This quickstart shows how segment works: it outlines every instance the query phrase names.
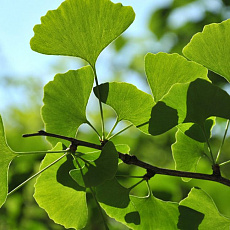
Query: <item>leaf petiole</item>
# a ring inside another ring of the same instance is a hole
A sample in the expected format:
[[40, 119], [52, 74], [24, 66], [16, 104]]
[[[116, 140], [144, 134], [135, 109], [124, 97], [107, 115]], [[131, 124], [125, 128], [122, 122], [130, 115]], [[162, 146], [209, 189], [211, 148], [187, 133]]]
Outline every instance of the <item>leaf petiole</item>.
[[99, 139], [101, 139], [101, 136], [94, 126], [87, 120], [87, 124], [94, 130], [97, 135], [98, 135]]
[[215, 163], [216, 162], [217, 163], [219, 159], [222, 149], [223, 146], [225, 141], [229, 126], [229, 120], [227, 120], [226, 124], [225, 131], [221, 144], [219, 149], [218, 152], [216, 159]]
[[94, 73], [96, 85], [98, 87], [96, 87], [98, 95], [99, 103], [101, 118], [102, 130], [102, 134], [101, 141], [104, 141], [105, 134], [104, 119], [102, 104], [100, 92], [98, 85], [99, 86], [97, 75], [95, 65], [93, 66], [92, 67]]
[[144, 179], [141, 180], [132, 186], [130, 187], [129, 188], [130, 191], [135, 187], [144, 181], [146, 180]]
[[116, 127], [119, 122], [118, 119], [118, 117], [117, 117], [115, 122], [112, 128], [106, 137], [106, 140], [108, 140], [108, 139]]
[[90, 189], [90, 190], [95, 201], [97, 205], [99, 211], [101, 215], [103, 222], [104, 225], [106, 230], [110, 230], [109, 229], [106, 222], [107, 222], [101, 207], [93, 190], [91, 186]]
[[116, 175], [116, 177], [120, 177], [133, 178], [143, 178], [143, 176], [138, 176], [124, 175]]
[[222, 166], [227, 164], [230, 163], [230, 160], [227, 161], [219, 164], [219, 166]]
[[215, 162], [212, 151], [210, 143], [208, 138], [206, 134], [205, 128], [206, 127], [202, 126], [202, 131], [207, 144], [209, 152], [211, 157], [211, 160], [214, 166]]
[[69, 150], [62, 150], [56, 151], [52, 151], [46, 150], [48, 151], [38, 151], [24, 152], [16, 152], [16, 154], [23, 156], [34, 154], [42, 154], [57, 153], [64, 153], [68, 151]]
[[28, 182], [36, 177], [46, 170], [59, 161], [63, 158], [68, 154], [70, 154], [70, 152], [66, 152], [66, 153], [47, 166], [32, 176], [30, 177], [15, 188], [8, 193], [8, 195], [9, 195], [18, 190], [19, 189]]
[[129, 125], [118, 132], [108, 138], [107, 140], [109, 140], [120, 134], [128, 129], [134, 125], [132, 124]]

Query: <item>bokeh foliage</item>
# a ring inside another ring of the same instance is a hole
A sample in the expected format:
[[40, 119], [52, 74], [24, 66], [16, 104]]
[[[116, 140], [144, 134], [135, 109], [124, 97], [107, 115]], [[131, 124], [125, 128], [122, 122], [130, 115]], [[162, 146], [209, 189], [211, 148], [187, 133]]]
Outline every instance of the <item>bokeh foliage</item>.
[[[47, 143], [44, 138], [37, 138], [26, 140], [21, 139], [21, 134], [33, 132], [43, 128], [43, 124], [40, 117], [41, 95], [42, 86], [41, 82], [34, 80], [28, 84], [28, 79], [24, 82], [18, 82], [6, 81], [5, 87], [14, 87], [18, 88], [25, 87], [25, 100], [22, 104], [9, 106], [4, 113], [10, 115], [5, 119], [6, 125], [6, 130], [8, 142], [12, 149], [19, 151], [34, 150], [44, 150], [50, 147]], [[186, 7], [191, 3], [200, 2], [198, 1], [184, 1], [176, 0], [164, 8], [154, 9], [152, 15], [149, 19], [149, 28], [152, 34], [151, 39], [164, 43], [164, 37], [171, 36], [173, 40], [172, 45], [169, 50], [148, 50], [153, 52], [160, 51], [176, 52], [181, 53], [182, 47], [189, 42], [193, 34], [201, 30], [204, 25], [213, 22], [219, 22], [223, 20], [225, 16], [223, 13], [227, 4], [222, 1], [222, 6], [219, 12], [211, 12], [206, 9], [202, 19], [195, 21], [189, 21], [178, 27], [173, 27], [170, 22], [170, 16], [182, 7]], [[33, 190], [33, 182], [26, 186], [10, 197], [3, 208], [0, 212], [0, 229], [45, 229], [63, 229], [52, 222], [44, 211], [39, 208], [32, 198]], [[174, 140], [175, 129], [158, 137], [154, 137], [147, 136], [135, 130], [130, 130], [121, 137], [116, 137], [115, 142], [129, 144], [131, 151], [141, 159], [162, 167], [173, 168], [174, 166], [172, 159], [170, 147]], [[198, 185], [212, 196], [218, 207], [221, 212], [226, 215], [230, 215], [229, 202], [227, 202], [229, 189], [223, 186], [208, 182], [193, 180], [186, 184], [181, 182], [180, 178], [164, 178], [157, 176], [151, 184], [154, 195], [164, 200], [178, 201], [187, 196], [190, 187], [194, 185]], [[10, 189], [15, 187], [37, 170], [41, 157], [32, 157], [27, 158], [21, 157], [11, 165], [11, 171], [18, 176], [10, 175]], [[146, 50], [143, 50], [143, 56], [133, 55], [130, 60], [129, 70], [137, 74], [141, 79], [144, 75], [143, 60]], [[90, 201], [93, 199], [88, 195], [90, 208], [89, 212], [91, 220], [86, 229], [96, 229], [101, 227], [101, 223], [96, 217], [97, 210], [94, 203]], [[130, 41], [130, 37], [122, 36], [110, 47], [118, 52], [124, 50], [127, 45], [131, 42], [137, 42], [136, 38]], [[119, 169], [122, 174], [142, 175], [143, 171], [135, 167], [120, 165]], [[131, 192], [137, 195], [145, 195], [146, 188], [144, 185], [140, 185]], [[120, 77], [124, 79], [127, 72], [121, 68], [119, 71], [114, 71], [114, 79]], [[209, 73], [218, 84], [225, 82], [214, 73]], [[212, 145], [217, 147], [220, 143], [219, 136], [215, 134]], [[110, 220], [111, 229], [123, 228], [119, 225], [112, 220]], [[120, 182], [126, 185], [132, 185], [134, 180], [121, 179]], [[207, 170], [207, 165], [204, 160], [199, 163], [200, 170]], [[223, 152], [227, 152], [229, 148], [229, 139], [227, 139]], [[107, 107], [106, 116], [113, 116], [113, 112]], [[87, 141], [94, 140], [95, 136], [89, 137], [89, 133], [87, 133]], [[84, 131], [79, 136], [79, 138], [86, 138]], [[230, 171], [226, 167], [225, 174], [229, 177]], [[93, 115], [95, 120], [99, 119], [98, 115]], [[96, 223], [96, 226], [90, 226], [90, 223]], [[116, 65], [116, 59], [114, 59], [114, 65]], [[218, 190], [218, 195], [214, 192]]]

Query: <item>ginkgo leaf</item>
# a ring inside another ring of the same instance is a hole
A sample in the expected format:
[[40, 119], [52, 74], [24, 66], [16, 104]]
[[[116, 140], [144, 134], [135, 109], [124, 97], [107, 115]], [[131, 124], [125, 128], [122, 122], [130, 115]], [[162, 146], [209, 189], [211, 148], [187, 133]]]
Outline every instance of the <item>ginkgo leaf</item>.
[[96, 195], [99, 202], [102, 208], [106, 211], [107, 215], [108, 215], [118, 221], [132, 228], [134, 230], [136, 226], [140, 225], [140, 216], [133, 204], [131, 203], [129, 195], [130, 189], [128, 189], [124, 187], [114, 178], [112, 180], [108, 180], [103, 184], [97, 187], [96, 188]]
[[98, 88], [100, 92], [101, 101], [106, 104], [110, 105], [115, 111], [118, 117], [118, 121], [125, 120], [129, 121], [139, 128], [143, 131], [148, 133], [148, 122], [150, 118], [151, 110], [154, 104], [155, 104], [153, 100], [152, 96], [140, 90], [135, 86], [131, 84], [127, 83], [109, 82], [110, 83], [105, 83], [98, 86], [94, 88], [94, 92], [98, 98]]
[[4, 204], [7, 197], [8, 191], [8, 172], [11, 161], [17, 156], [17, 153], [10, 149], [10, 148], [7, 143], [5, 135], [4, 128], [1, 116], [0, 114], [0, 207]]
[[130, 149], [129, 145], [125, 144], [116, 144], [115, 146], [117, 151], [125, 154], [129, 154], [130, 150]]
[[66, 0], [61, 4], [57, 10], [48, 11], [46, 15], [41, 18], [41, 24], [34, 27], [34, 36], [31, 40], [31, 48], [35, 51], [45, 54], [58, 55], [63, 55], [79, 57], [87, 61], [90, 65], [94, 66], [97, 59], [102, 50], [127, 29], [133, 21], [135, 17], [135, 14], [132, 8], [127, 6], [123, 6], [119, 3], [115, 4], [108, 0]]
[[[225, 217], [221, 215], [211, 197], [206, 193], [202, 190], [198, 188], [193, 188], [185, 199], [180, 202], [179, 211], [180, 209], [180, 214], [179, 221], [178, 225], [179, 229], [194, 229], [205, 230], [209, 229], [224, 230], [229, 230], [230, 226], [230, 219]], [[182, 215], [181, 210], [186, 212]], [[192, 216], [188, 214], [192, 214], [193, 212], [193, 216]], [[190, 221], [192, 217], [193, 221]]]
[[178, 203], [167, 202], [160, 200], [156, 198], [151, 194], [146, 197], [138, 197], [129, 195], [130, 189], [125, 188], [119, 184], [117, 180], [115, 179], [106, 182], [100, 186], [96, 188], [96, 194], [99, 202], [102, 207], [110, 217], [114, 218], [118, 221], [133, 229], [141, 229], [139, 230], [147, 229], [151, 230], [160, 229], [166, 229], [173, 230], [177, 229], [177, 223], [179, 214], [178, 207]]
[[[199, 142], [201, 142], [203, 143], [207, 141], [207, 139], [210, 139], [211, 137], [211, 133], [213, 126], [214, 128], [215, 122], [215, 117], [211, 117], [211, 118], [206, 119], [204, 125], [204, 127], [205, 133], [202, 129], [201, 126], [195, 123], [186, 123], [180, 124], [177, 126], [180, 131], [181, 131], [189, 137]], [[205, 137], [204, 132], [206, 135]]]
[[168, 94], [167, 94], [153, 107], [149, 124], [149, 133], [153, 135], [158, 135], [162, 133], [167, 131], [177, 125], [183, 123], [195, 123], [199, 125], [204, 132], [206, 130], [205, 125], [207, 119], [214, 116], [223, 118], [230, 119], [230, 97], [225, 91], [218, 87], [205, 80], [201, 79], [198, 79], [193, 82], [182, 84], [177, 84], [172, 87]]
[[[86, 201], [86, 193], [84, 189], [76, 184], [74, 180], [70, 176], [68, 172], [74, 168], [74, 166], [70, 155], [66, 155], [68, 156], [62, 159], [45, 171], [37, 178], [35, 186], [35, 192], [34, 197], [39, 206], [44, 209], [52, 220], [57, 223], [62, 225], [66, 228], [70, 228], [81, 229], [86, 225], [88, 217], [88, 211]], [[50, 164], [59, 158], [62, 154], [53, 154], [47, 154], [42, 162], [40, 169], [42, 169]], [[52, 150], [61, 150], [62, 148], [60, 143]]]
[[[192, 172], [196, 172], [196, 168], [199, 161], [202, 156], [204, 156], [205, 152], [205, 144], [192, 139], [179, 130], [178, 130], [176, 134], [176, 141], [172, 146], [172, 152], [175, 163], [175, 166], [176, 170], [187, 171]], [[191, 180], [186, 178], [182, 180], [188, 181]]]
[[[42, 109], [42, 115], [45, 125], [46, 131], [53, 133], [67, 136], [74, 137], [79, 126], [83, 123], [87, 123], [86, 114], [86, 108], [91, 91], [93, 86], [94, 78], [93, 72], [90, 66], [82, 68], [78, 70], [71, 70], [66, 73], [62, 74], [57, 74], [54, 78], [54, 80], [48, 83], [44, 88], [44, 105]], [[57, 140], [53, 138], [47, 138], [54, 146], [57, 142]]]
[[[85, 162], [85, 166], [81, 169], [74, 169], [70, 171], [70, 174], [73, 179], [81, 186], [83, 185], [82, 181], [85, 181], [84, 182], [85, 187], [92, 187], [97, 186], [101, 184], [105, 181], [110, 179], [114, 177], [117, 171], [118, 163], [118, 154], [112, 142], [107, 142], [105, 146], [103, 148], [100, 155], [95, 161]], [[78, 180], [83, 176], [83, 180], [81, 178], [79, 183]]]
[[191, 82], [198, 78], [203, 78], [208, 80], [207, 76], [208, 70], [204, 67], [194, 62], [188, 61], [184, 57], [180, 55], [175, 53], [173, 54], [169, 54], [160, 52], [156, 54], [148, 53], [145, 57], [145, 70], [146, 74], [155, 102], [157, 102], [166, 94], [167, 94], [170, 89], [174, 84], [179, 83], [184, 83]]
[[230, 82], [230, 70], [229, 66], [230, 58], [230, 19], [227, 20], [220, 23], [215, 23], [205, 26], [202, 32], [200, 32], [194, 35], [189, 43], [183, 48], [183, 53], [186, 57], [203, 65], [209, 69], [224, 77]]
[[133, 204], [138, 212], [140, 216], [140, 223], [139, 227], [134, 229], [141, 229], [139, 230], [147, 229], [151, 230], [160, 229], [174, 230], [177, 229], [177, 224], [179, 215], [178, 204], [176, 203], [163, 201], [154, 197], [151, 192], [149, 196], [141, 198], [140, 197], [130, 196], [130, 198]]
[[228, 93], [220, 88], [214, 85], [209, 82], [199, 79], [195, 80], [197, 81], [192, 82], [189, 86], [187, 93], [187, 113], [184, 122], [193, 122], [198, 124], [202, 126], [207, 118], [214, 116], [223, 118], [230, 119], [230, 106], [229, 108], [230, 101], [230, 97]]

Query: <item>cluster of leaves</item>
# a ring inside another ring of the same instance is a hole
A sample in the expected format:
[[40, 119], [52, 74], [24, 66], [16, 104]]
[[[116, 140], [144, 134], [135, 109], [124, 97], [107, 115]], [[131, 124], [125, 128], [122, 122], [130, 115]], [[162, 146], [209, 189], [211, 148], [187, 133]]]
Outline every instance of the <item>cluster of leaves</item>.
[[[205, 155], [210, 161], [210, 168], [217, 165], [219, 167], [229, 162], [219, 162], [220, 152], [215, 156], [210, 145], [211, 131], [215, 123], [215, 116], [230, 120], [230, 113], [229, 109], [230, 97], [225, 91], [211, 83], [207, 75], [208, 69], [219, 74], [230, 82], [229, 57], [229, 47], [230, 20], [205, 26], [203, 32], [195, 35], [190, 42], [183, 50], [184, 57], [178, 54], [160, 53], [156, 54], [148, 53], [145, 58], [145, 71], [152, 95], [146, 93], [140, 90], [135, 86], [124, 82], [107, 82], [99, 85], [96, 70], [96, 61], [102, 50], [125, 31], [133, 22], [135, 15], [131, 7], [115, 4], [108, 0], [65, 0], [57, 10], [49, 11], [41, 20], [41, 24], [34, 27], [35, 34], [31, 41], [31, 47], [34, 51], [50, 55], [60, 55], [80, 57], [90, 64], [77, 70], [71, 70], [63, 74], [58, 74], [44, 88], [44, 105], [42, 109], [42, 116], [47, 132], [69, 137], [75, 138], [78, 128], [84, 123], [88, 124], [98, 136], [102, 150], [92, 151], [85, 149], [80, 152], [72, 148], [66, 148], [69, 144], [68, 140], [62, 140], [62, 144], [52, 137], [47, 137], [53, 148], [44, 158], [40, 167], [39, 177], [36, 182], [34, 197], [41, 208], [45, 209], [51, 219], [67, 228], [81, 229], [86, 225], [88, 216], [87, 201], [87, 192], [92, 193], [99, 208], [105, 210], [106, 214], [127, 226], [133, 229], [206, 229], [216, 228], [229, 230], [230, 220], [220, 214], [210, 196], [200, 189], [194, 187], [185, 199], [179, 203], [167, 202], [154, 197], [147, 182], [146, 190], [148, 194], [145, 198], [134, 196], [129, 193], [135, 185], [125, 189], [116, 178], [116, 173], [119, 165], [118, 152], [129, 153], [129, 148], [125, 145], [116, 145], [110, 140], [133, 125], [143, 132], [153, 136], [162, 134], [176, 126], [178, 130], [175, 144], [171, 147], [177, 170], [183, 170], [189, 172], [196, 172], [196, 167], [201, 157]], [[0, 205], [3, 205], [8, 194], [7, 183], [7, 176], [9, 165], [14, 158], [28, 153], [15, 152], [8, 147], [6, 140], [2, 121], [0, 121], [0, 145], [1, 153], [0, 166], [1, 170], [0, 179]], [[102, 130], [100, 134], [87, 118], [86, 111], [87, 105], [92, 89], [99, 102]], [[112, 129], [106, 134], [106, 130], [102, 103], [109, 105], [117, 113], [117, 119]], [[116, 126], [123, 120], [129, 121], [130, 125], [117, 133], [113, 133]], [[145, 181], [142, 177], [140, 182]], [[94, 81], [96, 85], [93, 89]]]

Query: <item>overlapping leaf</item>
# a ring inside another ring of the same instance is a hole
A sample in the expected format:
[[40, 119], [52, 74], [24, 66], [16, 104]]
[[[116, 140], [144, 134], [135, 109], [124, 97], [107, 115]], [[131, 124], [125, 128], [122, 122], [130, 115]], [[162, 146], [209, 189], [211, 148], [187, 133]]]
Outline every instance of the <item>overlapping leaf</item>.
[[97, 188], [97, 197], [101, 205], [108, 215], [120, 222], [133, 229], [168, 229], [172, 230], [176, 229], [179, 213], [178, 209], [178, 204], [169, 202], [165, 202], [160, 200], [156, 198], [151, 194], [149, 196], [142, 198], [129, 195], [130, 189], [125, 188], [118, 183], [115, 179], [107, 182]]
[[204, 67], [194, 62], [189, 61], [180, 55], [175, 53], [174, 54], [160, 53], [156, 54], [148, 53], [145, 58], [145, 70], [146, 74], [155, 102], [157, 102], [166, 94], [167, 94], [170, 89], [174, 84], [179, 83], [184, 83], [191, 82], [198, 78], [202, 78], [208, 80], [207, 76], [208, 70]]
[[230, 96], [223, 90], [207, 81], [200, 79], [198, 79], [191, 83], [180, 84], [174, 85], [168, 94], [160, 101], [153, 107], [149, 124], [149, 132], [153, 135], [157, 135], [167, 131], [178, 124], [183, 123], [195, 123], [199, 125], [203, 131], [206, 130], [205, 126], [205, 122], [207, 118], [214, 116], [229, 119], [230, 117]]
[[[195, 172], [196, 170], [197, 165], [201, 157], [204, 156], [205, 150], [205, 144], [192, 139], [179, 130], [178, 130], [176, 134], [176, 141], [177, 142], [172, 145], [172, 152], [176, 167], [175, 166], [176, 170]], [[190, 179], [185, 179], [183, 180], [187, 181]]]
[[11, 150], [6, 141], [5, 132], [4, 133], [4, 128], [1, 116], [0, 117], [0, 207], [4, 204], [8, 193], [8, 174], [9, 166], [11, 162], [17, 155], [17, 153]]
[[94, 66], [97, 59], [102, 50], [110, 43], [126, 30], [134, 20], [135, 16], [133, 9], [130, 7], [123, 6], [119, 3], [115, 4], [108, 0], [66, 0], [61, 4], [57, 10], [48, 11], [48, 12], [45, 16], [41, 18], [41, 24], [34, 27], [34, 32], [35, 34], [31, 41], [31, 48], [35, 51], [46, 54], [63, 55], [79, 57], [87, 61], [93, 66]]
[[[73, 70], [67, 72], [63, 74], [57, 74], [54, 79], [45, 86], [44, 91], [44, 105], [42, 109], [42, 116], [45, 123], [46, 131], [53, 133], [67, 136], [74, 137], [79, 126], [83, 123], [87, 122], [86, 115], [86, 106], [93, 86], [94, 78], [93, 72], [90, 66], [87, 66], [75, 71]], [[49, 140], [54, 146], [57, 142], [57, 139], [49, 138]]]
[[220, 214], [215, 204], [210, 196], [199, 188], [193, 188], [190, 192], [187, 198], [186, 198], [180, 202], [180, 204], [179, 209], [181, 214], [179, 218], [179, 223], [178, 225], [179, 229], [186, 229], [190, 230], [195, 229], [204, 230], [209, 229], [224, 230], [228, 230], [230, 227], [230, 219], [227, 218]]
[[[51, 219], [55, 222], [62, 225], [66, 228], [72, 228], [79, 229], [83, 228], [86, 224], [88, 216], [88, 211], [86, 201], [86, 194], [83, 188], [77, 185], [74, 180], [70, 176], [68, 172], [74, 168], [72, 160], [70, 155], [67, 157], [62, 159], [58, 162], [42, 173], [37, 179], [35, 186], [35, 192], [34, 196], [36, 201], [41, 208], [45, 209]], [[41, 165], [40, 169], [42, 169], [60, 157], [63, 154], [47, 154], [44, 159]], [[52, 150], [62, 150], [60, 143]]]
[[108, 142], [103, 148], [99, 157], [94, 161], [90, 162], [86, 162], [84, 167], [81, 169], [74, 169], [70, 171], [70, 174], [73, 179], [81, 186], [88, 187], [97, 186], [107, 180], [112, 179], [115, 175], [117, 170], [118, 164], [118, 154], [112, 142]]
[[138, 89], [134, 85], [126, 83], [111, 82], [109, 83], [100, 84], [98, 88], [94, 87], [94, 92], [98, 98], [98, 89], [99, 89], [102, 102], [109, 105], [116, 111], [119, 121], [124, 120], [130, 121], [136, 126], [141, 125], [140, 129], [145, 132], [148, 132], [148, 125], [142, 125], [149, 121], [150, 117], [151, 110], [154, 104], [152, 96]]
[[215, 23], [205, 26], [202, 32], [195, 34], [187, 46], [185, 46], [183, 50], [183, 54], [188, 58], [207, 67], [209, 69], [221, 75], [230, 81], [230, 70], [229, 66], [230, 58], [230, 19], [227, 20], [220, 23]]

